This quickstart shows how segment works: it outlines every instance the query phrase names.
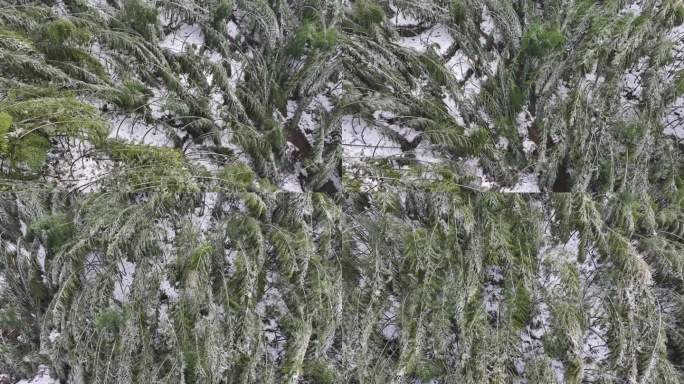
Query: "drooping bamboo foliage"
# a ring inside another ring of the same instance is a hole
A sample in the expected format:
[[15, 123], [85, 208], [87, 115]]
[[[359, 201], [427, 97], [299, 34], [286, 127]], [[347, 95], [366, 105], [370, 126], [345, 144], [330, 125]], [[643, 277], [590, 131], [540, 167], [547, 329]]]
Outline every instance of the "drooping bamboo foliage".
[[[645, 192], [658, 177], [672, 178], [681, 163], [681, 99], [677, 84], [681, 69], [681, 27], [684, 5], [679, 1], [571, 1], [565, 2], [541, 1], [428, 1], [354, 2], [357, 25], [350, 25], [339, 49], [347, 50], [350, 98], [358, 103], [353, 112], [367, 127], [361, 130], [350, 124], [343, 128], [346, 174], [368, 179], [364, 185], [348, 182], [349, 189], [371, 190], [397, 184], [394, 177], [386, 176], [387, 167], [419, 184], [424, 175], [440, 180], [459, 179], [469, 172], [463, 160], [477, 158], [487, 177], [497, 185], [507, 186], [528, 173], [538, 177], [541, 190], [561, 192]], [[381, 168], [368, 165], [368, 159], [380, 161]], [[442, 175], [447, 168], [451, 176]]]
[[112, 0], [0, 0], [0, 253], [0, 383], [29, 379], [40, 373], [70, 383], [684, 383], [684, 167], [681, 140], [684, 134], [684, 3], [680, 0], [533, 1], [465, 0]]
[[[68, 138], [84, 141], [89, 148], [86, 156], [115, 169], [86, 186], [88, 190], [106, 188], [109, 180], [121, 176], [115, 183], [117, 190], [136, 191], [170, 188], [167, 182], [128, 156], [120, 156], [121, 150], [137, 152], [139, 143], [148, 145], [150, 154], [160, 147], [175, 147], [182, 156], [174, 168], [194, 167], [195, 182], [216, 190], [224, 184], [217, 168], [244, 163], [259, 176], [277, 185], [287, 174], [302, 175], [302, 188], [314, 190], [339, 185], [339, 136], [335, 120], [317, 116], [305, 128], [300, 122], [304, 113], [309, 121], [313, 112], [326, 110], [312, 100], [324, 100], [325, 108], [332, 108], [330, 85], [338, 81], [335, 25], [342, 14], [340, 4], [270, 4], [266, 1], [152, 2], [128, 0], [115, 4], [74, 1], [54, 3], [2, 3], [3, 13], [0, 23], [2, 65], [0, 107], [3, 117], [2, 148], [3, 172], [10, 190], [22, 180], [43, 176], [54, 177], [57, 185], [82, 189], [83, 185], [58, 178], [49, 163], [51, 153], [59, 157], [59, 146], [73, 147]], [[84, 117], [101, 128], [95, 138], [82, 123]], [[40, 106], [47, 102], [55, 105], [54, 109], [40, 111], [23, 106]], [[128, 172], [141, 172], [141, 180], [131, 180]], [[75, 115], [79, 109], [88, 109], [86, 116]], [[66, 127], [67, 123], [79, 128], [80, 133]]]
[[[121, 145], [140, 144], [177, 149], [182, 156], [175, 168], [189, 169], [201, 189], [222, 190], [225, 182], [220, 169], [244, 163], [269, 184], [280, 186], [293, 182], [305, 190], [339, 191], [343, 188], [369, 190], [395, 182], [397, 172], [402, 180], [460, 180], [470, 174], [464, 160], [476, 160], [493, 186], [509, 186], [528, 173], [537, 177], [540, 190], [553, 191], [644, 193], [654, 180], [675, 178], [681, 163], [682, 50], [681, 33], [683, 6], [680, 0], [654, 1], [456, 1], [217, 1], [181, 2], [129, 0], [112, 4], [81, 1], [1, 3], [4, 10], [0, 25], [3, 91], [0, 96], [2, 168], [8, 189], [41, 176], [71, 189], [102, 190], [117, 175], [117, 190], [153, 190], [170, 186], [156, 173], [113, 153]], [[87, 177], [55, 163], [67, 153], [70, 160], [94, 174]], [[56, 107], [50, 111], [16, 110], [17, 101], [29, 107], [48, 102]], [[146, 182], [131, 184], [126, 167], [139, 171]], [[94, 133], [82, 118], [100, 126]], [[361, 185], [349, 179], [368, 179]]]
[[682, 215], [681, 199], [674, 196], [657, 200], [629, 195], [609, 195], [599, 201], [586, 194], [529, 195], [462, 192], [445, 193], [355, 194], [337, 202], [322, 194], [246, 193], [173, 194], [4, 195], [2, 202], [2, 369], [18, 376], [30, 375], [38, 364], [48, 364], [56, 376], [76, 382], [430, 382], [506, 382], [519, 379], [531, 382], [682, 382], [682, 233], [675, 218]]

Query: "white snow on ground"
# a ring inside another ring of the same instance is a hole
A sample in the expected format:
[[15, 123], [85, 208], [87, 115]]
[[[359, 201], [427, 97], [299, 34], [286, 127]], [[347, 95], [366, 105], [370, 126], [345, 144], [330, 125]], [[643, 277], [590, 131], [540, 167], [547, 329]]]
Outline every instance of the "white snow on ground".
[[21, 380], [16, 384], [59, 384], [59, 381], [51, 378], [50, 373], [49, 367], [43, 365], [39, 365], [38, 369], [38, 373], [30, 380]]
[[214, 173], [218, 172], [220, 170], [219, 165], [216, 161], [208, 156], [215, 154], [211, 151], [207, 150], [205, 146], [201, 145], [192, 142], [188, 145], [187, 145], [183, 151], [184, 157], [191, 163], [203, 167], [208, 171]]
[[405, 48], [415, 50], [422, 53], [426, 52], [430, 46], [434, 46], [440, 55], [444, 55], [454, 42], [453, 37], [446, 26], [438, 24], [433, 27], [416, 36], [406, 37], [401, 37], [394, 41], [398, 45]]
[[280, 278], [278, 272], [268, 271], [266, 275], [267, 287], [259, 302], [256, 305], [255, 311], [260, 317], [265, 318], [267, 314], [273, 313], [267, 309], [273, 310], [276, 317], [268, 316], [268, 323], [264, 325], [263, 329], [265, 338], [268, 343], [266, 347], [267, 354], [274, 361], [280, 357], [285, 349], [286, 339], [282, 334], [279, 322], [280, 317], [288, 314], [288, 309], [281, 293], [274, 285]]
[[396, 133], [410, 142], [415, 140], [421, 133], [414, 129], [404, 125], [386, 123], [386, 121], [395, 117], [394, 113], [383, 111], [376, 111], [373, 115], [376, 120], [377, 124], [390, 130], [396, 132]]
[[474, 76], [472, 76], [465, 82], [463, 90], [463, 94], [465, 98], [470, 99], [479, 94], [482, 88], [482, 84], [487, 80], [487, 76], [482, 76], [481, 78]]
[[163, 255], [162, 260], [163, 260], [162, 265], [165, 265], [176, 259], [176, 247], [174, 246], [174, 242], [176, 238], [176, 232], [172, 220], [168, 219], [159, 220], [156, 224], [157, 229], [158, 227], [159, 239], [158, 244]]
[[226, 32], [230, 38], [234, 39], [238, 36], [239, 32], [239, 29], [237, 24], [231, 20], [227, 23]]
[[[583, 303], [586, 309], [589, 321], [588, 328], [584, 334], [581, 356], [585, 363], [586, 375], [588, 379], [596, 379], [596, 374], [601, 371], [601, 363], [608, 358], [610, 351], [609, 347], [604, 340], [607, 339], [608, 330], [603, 320], [606, 316], [605, 305], [601, 296], [605, 288], [599, 285], [595, 276], [600, 265], [593, 251], [585, 252], [585, 260], [580, 267], [580, 277], [584, 298]], [[579, 238], [576, 234], [572, 237], [576, 239], [579, 244]], [[577, 246], [573, 254], [577, 254]]]
[[226, 247], [224, 247], [225, 259], [226, 260], [228, 264], [228, 268], [227, 275], [228, 277], [232, 277], [235, 273], [236, 269], [235, 265], [237, 256], [238, 255], [236, 250]]
[[478, 187], [487, 190], [491, 189], [492, 187], [496, 186], [496, 183], [488, 180], [488, 179], [479, 163], [479, 159], [467, 159], [464, 163], [464, 169], [477, 179], [479, 179]]
[[200, 207], [196, 208], [192, 216], [191, 220], [194, 228], [198, 230], [203, 237], [210, 227], [212, 216], [213, 211], [217, 203], [218, 197], [218, 193], [214, 192], [202, 194], [202, 203]]
[[48, 338], [52, 344], [53, 343], [61, 336], [61, 333], [54, 329], [52, 329], [48, 337]]
[[294, 115], [298, 107], [298, 103], [294, 100], [289, 100], [287, 101], [286, 110], [287, 114], [285, 117], [286, 120], [290, 120]]
[[457, 124], [463, 127], [467, 126], [466, 125], [461, 113], [459, 105], [456, 102], [449, 94], [446, 94], [442, 100], [447, 108], [447, 111], [451, 117], [453, 117]]
[[479, 28], [483, 31], [482, 32], [488, 35], [492, 34], [494, 32], [495, 28], [494, 20], [493, 20], [492, 16], [487, 7], [483, 7], [482, 18], [482, 22]]
[[39, 265], [42, 272], [45, 273], [45, 268], [46, 250], [41, 243], [40, 243], [36, 252], [36, 257]]
[[380, 322], [380, 329], [383, 336], [388, 340], [394, 340], [398, 338], [400, 334], [400, 330], [398, 324], [398, 318], [400, 306], [400, 301], [393, 295], [389, 295], [389, 303], [388, 307], [384, 313], [383, 318]]
[[119, 265], [119, 279], [115, 281], [114, 289], [113, 294], [114, 299], [122, 303], [126, 303], [128, 299], [131, 292], [131, 286], [133, 281], [133, 277], [137, 266], [133, 263], [126, 260], [122, 260]]
[[531, 115], [526, 106], [523, 111], [519, 112], [516, 119], [517, 127], [518, 132], [522, 140], [523, 147], [523, 151], [527, 154], [531, 153], [536, 147], [536, 143], [529, 139], [528, 135], [529, 129], [532, 125], [535, 118]]
[[[305, 107], [300, 116], [298, 124], [298, 128], [305, 136], [308, 142], [312, 144], [317, 140], [314, 135], [323, 123], [323, 116], [327, 112], [332, 111], [333, 105], [327, 94], [332, 91], [330, 84], [326, 91], [315, 96], [309, 104]], [[287, 100], [287, 115], [283, 116], [277, 113], [276, 119], [283, 120], [283, 124], [288, 124], [295, 115], [299, 105], [297, 101], [293, 100]], [[315, 161], [322, 161], [320, 158]]]
[[55, 3], [52, 8], [54, 12], [61, 16], [66, 16], [70, 15], [63, 0], [56, 0]]
[[644, 56], [639, 59], [637, 63], [623, 73], [622, 78], [622, 88], [620, 94], [620, 104], [622, 112], [621, 113], [624, 119], [639, 119], [639, 106], [642, 96], [642, 87], [644, 72], [649, 66], [649, 58]]
[[439, 163], [443, 161], [443, 157], [432, 149], [431, 145], [425, 141], [421, 141], [415, 149], [415, 153], [416, 159], [421, 164], [434, 164]]
[[174, 331], [172, 323], [168, 313], [168, 304], [161, 304], [159, 307], [159, 313], [158, 317], [159, 323], [159, 328], [160, 334], [164, 335], [167, 339], [169, 337], [173, 337]]
[[[325, 93], [321, 93], [314, 98], [314, 104], [317, 105], [322, 108], [327, 112], [331, 112], [333, 108], [333, 105], [330, 99]], [[331, 85], [329, 85], [327, 89], [332, 93]]]
[[621, 12], [622, 14], [629, 13], [633, 14], [635, 16], [640, 16], [642, 12], [643, 2], [643, 0], [635, 0], [637, 1], [632, 0]]
[[102, 49], [102, 46], [95, 40], [90, 47], [90, 54], [98, 60], [103, 67], [107, 73], [111, 75], [113, 80], [117, 80], [118, 76], [115, 70], [115, 62], [111, 55]]
[[170, 302], [174, 302], [178, 300], [179, 295], [175, 287], [172, 286], [167, 278], [165, 278], [161, 281], [160, 286], [160, 290], [165, 293], [168, 298]]
[[628, 90], [633, 92], [636, 97], [640, 97], [642, 92], [641, 82], [640, 78], [642, 71], [631, 71], [624, 75], [624, 85]]
[[500, 192], [509, 193], [539, 193], [540, 189], [538, 183], [538, 177], [534, 174], [524, 174], [520, 179], [517, 184], [510, 188], [503, 188]]
[[533, 141], [526, 138], [525, 138], [523, 142], [523, 151], [528, 154], [532, 152], [536, 149], [536, 143], [533, 142]]
[[297, 175], [293, 173], [294, 174], [287, 174], [279, 186], [280, 189], [287, 192], [292, 192], [299, 193], [303, 192], [302, 188]]
[[[131, 144], [140, 144], [149, 145], [157, 147], [172, 147], [174, 142], [167, 136], [162, 127], [157, 125], [151, 126], [142, 121], [140, 116], [115, 115], [110, 122], [111, 128], [109, 138], [115, 139], [119, 139]], [[160, 110], [153, 109], [153, 114], [157, 113], [161, 113]]]
[[160, 42], [159, 46], [168, 49], [173, 52], [180, 53], [189, 50], [193, 45], [197, 48], [201, 47], [204, 43], [204, 36], [199, 25], [195, 24], [190, 25], [185, 23], [182, 23], [179, 28], [168, 35]]
[[87, 3], [92, 7], [97, 9], [98, 11], [102, 9], [106, 9], [107, 7], [111, 7], [107, 2], [107, 0], [87, 0]]
[[17, 244], [14, 242], [0, 238], [0, 244], [3, 244], [6, 252], [11, 254], [17, 252]]
[[75, 189], [85, 192], [91, 192], [97, 189], [103, 177], [110, 173], [112, 167], [112, 163], [109, 159], [105, 158], [103, 154], [98, 152], [90, 142], [76, 138], [71, 138], [67, 139], [60, 139], [57, 144], [48, 154], [47, 162], [48, 166], [47, 179], [67, 189]]
[[420, 20], [398, 9], [394, 3], [390, 3], [390, 9], [396, 14], [392, 17], [388, 19], [390, 23], [396, 26], [411, 26], [420, 24]]
[[288, 308], [279, 289], [274, 286], [280, 277], [277, 272], [268, 271], [266, 276], [267, 280], [267, 286], [264, 293], [255, 308], [255, 312], [262, 317], [266, 315], [267, 308], [275, 309], [278, 314], [283, 315], [288, 313]]
[[[684, 140], [684, 96], [679, 96], [672, 104], [669, 111], [663, 119], [662, 123], [665, 127], [663, 132], [664, 134], [676, 137], [679, 141]], [[684, 24], [676, 27], [668, 33], [668, 39], [673, 43], [673, 61], [666, 68], [667, 73], [675, 74], [684, 69]]]
[[597, 76], [596, 70], [597, 70], [595, 63], [592, 72], [585, 74], [584, 80], [579, 83], [580, 86], [584, 87], [583, 89], [586, 94], [587, 101], [592, 101], [597, 91], [605, 82], [605, 78], [603, 75]]
[[[151, 116], [155, 119], [159, 119], [166, 114], [170, 111], [164, 108], [166, 100], [169, 96], [167, 90], [164, 90], [158, 87], [154, 87], [149, 89], [151, 89], [153, 96], [151, 100], [148, 103], [151, 112]], [[114, 120], [118, 119], [125, 118], [125, 116], [121, 115], [114, 118]], [[117, 126], [116, 124], [112, 124], [112, 126]]]
[[221, 128], [225, 126], [224, 121], [221, 117], [222, 105], [223, 107], [224, 99], [223, 92], [215, 91], [210, 94], [210, 103], [209, 107], [212, 119], [217, 126]]
[[555, 374], [557, 383], [565, 383], [565, 368], [563, 362], [560, 361], [552, 358], [551, 363], [551, 367]]
[[449, 60], [446, 64], [446, 67], [451, 70], [457, 81], [462, 82], [465, 78], [468, 69], [472, 69], [472, 65], [469, 58], [459, 49]]
[[[305, 108], [300, 117], [298, 126], [300, 131], [306, 136], [308, 142], [313, 144], [314, 140], [313, 134], [316, 130], [317, 123], [316, 121], [315, 112], [309, 107]], [[292, 100], [288, 100], [287, 107], [287, 113], [286, 120], [290, 121], [289, 120], [293, 118], [295, 114], [298, 107], [297, 102]]]
[[522, 352], [524, 357], [531, 358], [540, 354], [543, 353], [543, 345], [542, 341], [543, 337], [550, 329], [550, 311], [546, 303], [541, 302], [536, 306], [531, 322], [527, 325], [525, 329], [520, 332]]
[[343, 156], [353, 161], [359, 160], [365, 157], [380, 158], [401, 155], [401, 150], [398, 144], [386, 138], [376, 128], [369, 126], [363, 119], [349, 115], [345, 115], [340, 120], [342, 128], [342, 134]]
[[246, 64], [240, 61], [231, 58], [230, 60], [231, 71], [231, 75], [229, 80], [228, 80], [232, 90], [236, 89], [238, 84], [243, 81]]
[[674, 102], [671, 108], [671, 112], [665, 116], [663, 123], [665, 127], [663, 131], [664, 134], [676, 137], [680, 140], [684, 140], [684, 96], [681, 96]]
[[507, 149], [509, 145], [509, 141], [507, 138], [503, 137], [499, 137], [497, 142], [496, 144], [496, 148], [499, 149], [503, 150]]
[[[221, 63], [223, 59], [223, 57], [218, 51], [211, 49], [206, 49], [203, 53], [206, 58], [211, 62], [217, 64]], [[207, 78], [207, 82], [212, 85], [212, 75], [208, 75]]]

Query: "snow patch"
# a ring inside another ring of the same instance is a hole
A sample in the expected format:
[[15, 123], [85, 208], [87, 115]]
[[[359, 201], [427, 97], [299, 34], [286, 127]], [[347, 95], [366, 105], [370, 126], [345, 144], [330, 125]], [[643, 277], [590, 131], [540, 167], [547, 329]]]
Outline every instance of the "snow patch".
[[178, 292], [175, 287], [172, 286], [167, 278], [163, 279], [160, 284], [160, 289], [168, 298], [170, 302], [175, 302], [177, 301], [179, 296]]
[[280, 279], [277, 272], [268, 271], [267, 274], [267, 284], [268, 286], [257, 305], [256, 304], [255, 312], [264, 318], [267, 314], [267, 309], [274, 309], [278, 315], [284, 315], [288, 313], [288, 308], [279, 289], [272, 285]]
[[287, 192], [302, 193], [303, 191], [297, 175], [295, 174], [287, 174], [282, 181], [279, 186], [280, 189]]
[[530, 113], [526, 106], [516, 117], [516, 120], [518, 133], [522, 140], [523, 147], [523, 151], [527, 154], [533, 152], [536, 148], [536, 143], [528, 138], [529, 128], [533, 125], [535, 118]]
[[503, 188], [501, 191], [505, 193], [539, 193], [540, 189], [538, 183], [538, 177], [534, 174], [524, 174], [520, 179], [517, 184], [510, 188]]
[[385, 339], [390, 340], [394, 340], [398, 339], [400, 334], [400, 330], [398, 324], [397, 319], [399, 312], [400, 307], [400, 303], [398, 299], [393, 295], [389, 295], [389, 304], [387, 309], [384, 313], [382, 322], [381, 323], [381, 332]]
[[52, 329], [48, 337], [48, 338], [51, 343], [55, 343], [55, 342], [61, 335], [61, 333], [54, 329]]
[[491, 14], [488, 9], [485, 7], [483, 8], [482, 17], [482, 22], [480, 26], [480, 28], [484, 34], [489, 35], [493, 33], [495, 29], [495, 26], [494, 21]]
[[632, 1], [619, 13], [623, 14], [630, 13], [634, 15], [635, 16], [640, 16], [642, 13], [643, 4], [643, 0], [638, 0], [636, 1]]
[[37, 248], [36, 254], [37, 260], [42, 272], [45, 273], [46, 250], [41, 243]]
[[447, 111], [452, 118], [456, 121], [456, 123], [463, 127], [466, 125], [461, 113], [459, 105], [456, 102], [449, 94], [446, 94], [442, 100], [447, 108]]
[[226, 32], [231, 39], [235, 40], [237, 37], [239, 33], [239, 28], [237, 24], [231, 20], [227, 24], [226, 28]]
[[453, 45], [454, 41], [453, 37], [446, 26], [438, 24], [433, 27], [416, 36], [405, 37], [401, 37], [394, 41], [398, 45], [404, 48], [416, 50], [421, 53], [425, 53], [430, 46], [435, 47], [437, 52], [441, 55], [446, 54], [449, 48]]
[[416, 160], [424, 164], [434, 164], [439, 163], [443, 161], [443, 157], [441, 156], [435, 151], [432, 148], [426, 141], [421, 141], [415, 149]]
[[84, 192], [93, 192], [98, 190], [103, 177], [110, 173], [113, 163], [95, 148], [89, 141], [76, 138], [66, 138], [58, 140], [58, 144], [48, 153], [48, 174], [47, 179], [66, 189], [75, 189]]
[[[115, 115], [110, 122], [112, 129], [109, 134], [109, 138], [122, 140], [130, 144], [147, 145], [158, 147], [173, 147], [173, 142], [164, 131], [160, 125], [149, 125], [143, 121], [139, 116], [132, 117], [124, 115]], [[161, 117], [162, 113], [160, 105], [156, 104], [152, 110], [153, 116]]]
[[133, 277], [137, 266], [133, 263], [123, 259], [119, 265], [119, 279], [115, 282], [113, 294], [114, 299], [122, 303], [127, 303], [131, 290], [131, 286], [133, 281]]
[[33, 377], [30, 381], [25, 379], [20, 381], [16, 384], [59, 384], [59, 381], [50, 377], [50, 370], [48, 366], [44, 365], [39, 365], [37, 374]]
[[204, 237], [205, 233], [210, 227], [212, 216], [213, 211], [217, 203], [218, 197], [218, 193], [214, 192], [202, 194], [202, 203], [200, 207], [196, 208], [192, 216], [191, 220], [193, 224], [193, 228], [198, 229], [201, 235], [200, 236]]
[[475, 158], [476, 159], [468, 159], [464, 162], [465, 170], [479, 180], [478, 187], [484, 190], [488, 190], [498, 185], [494, 182], [489, 180], [481, 166], [480, 167], [479, 159]]
[[389, 19], [390, 23], [396, 26], [412, 26], [420, 24], [420, 20], [397, 8], [396, 5], [391, 3], [390, 8], [396, 15]]
[[345, 115], [340, 120], [342, 128], [342, 138], [343, 152], [344, 156], [353, 160], [357, 160], [363, 158], [378, 158], [394, 156], [400, 156], [402, 152], [398, 144], [388, 139], [380, 132], [375, 128], [368, 125], [366, 121], [360, 118], [349, 115]]
[[457, 81], [461, 82], [461, 81], [465, 80], [468, 70], [472, 68], [470, 60], [461, 50], [458, 50], [449, 60], [446, 64], [446, 67], [450, 69], [454, 75]]
[[564, 364], [560, 361], [552, 358], [551, 363], [551, 367], [555, 374], [557, 383], [565, 383], [565, 369]]
[[194, 47], [196, 49], [200, 48], [204, 43], [204, 35], [199, 25], [197, 24], [192, 24], [182, 23], [178, 29], [169, 34], [160, 42], [159, 46], [167, 49], [175, 53], [181, 53]]
[[234, 92], [236, 89], [238, 84], [243, 81], [246, 64], [242, 62], [231, 58], [230, 60], [231, 71], [231, 75], [228, 81], [231, 88]]
[[662, 134], [666, 135], [673, 136], [680, 140], [684, 140], [684, 96], [681, 96], [674, 102], [671, 108], [671, 112], [665, 116], [663, 123], [665, 127]]

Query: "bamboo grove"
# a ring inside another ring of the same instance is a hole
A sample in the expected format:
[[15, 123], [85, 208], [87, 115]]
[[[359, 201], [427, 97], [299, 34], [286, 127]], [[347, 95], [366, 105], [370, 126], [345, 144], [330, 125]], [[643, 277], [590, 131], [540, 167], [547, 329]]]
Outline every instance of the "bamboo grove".
[[597, 201], [584, 194], [527, 195], [467, 192], [350, 194], [344, 201], [335, 201], [324, 194], [266, 193], [152, 194], [148, 195], [98, 194], [71, 196], [27, 192], [2, 200], [3, 234], [2, 348], [3, 367], [20, 376], [32, 375], [38, 364], [49, 363], [54, 376], [77, 383], [132, 382], [186, 382], [190, 383], [263, 382], [335, 383], [340, 382], [513, 382], [680, 383], [684, 347], [682, 285], [682, 198], [658, 201], [618, 194]]
[[683, 383], [684, 374], [684, 4], [681, 0], [21, 0], [0, 0], [0, 384], [57, 383], [412, 383]]

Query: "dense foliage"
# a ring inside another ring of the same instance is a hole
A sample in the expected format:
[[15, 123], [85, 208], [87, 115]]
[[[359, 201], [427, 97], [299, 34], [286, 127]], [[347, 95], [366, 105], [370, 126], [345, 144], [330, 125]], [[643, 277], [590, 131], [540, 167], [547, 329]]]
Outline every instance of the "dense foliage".
[[684, 351], [683, 195], [654, 201], [645, 196], [611, 195], [598, 202], [583, 194], [531, 195], [464, 192], [353, 194], [338, 202], [322, 194], [267, 193], [151, 194], [146, 195], [96, 194], [75, 197], [59, 194], [7, 194], [0, 204], [4, 248], [0, 249], [4, 282], [0, 297], [2, 338], [2, 369], [20, 377], [33, 374], [39, 364], [48, 364], [55, 376], [78, 383], [123, 382], [175, 382], [198, 383], [289, 382], [312, 383], [363, 382], [526, 382], [681, 383]]
[[675, 0], [0, 0], [0, 384], [41, 376], [68, 383], [683, 383], [684, 369], [684, 1]]

